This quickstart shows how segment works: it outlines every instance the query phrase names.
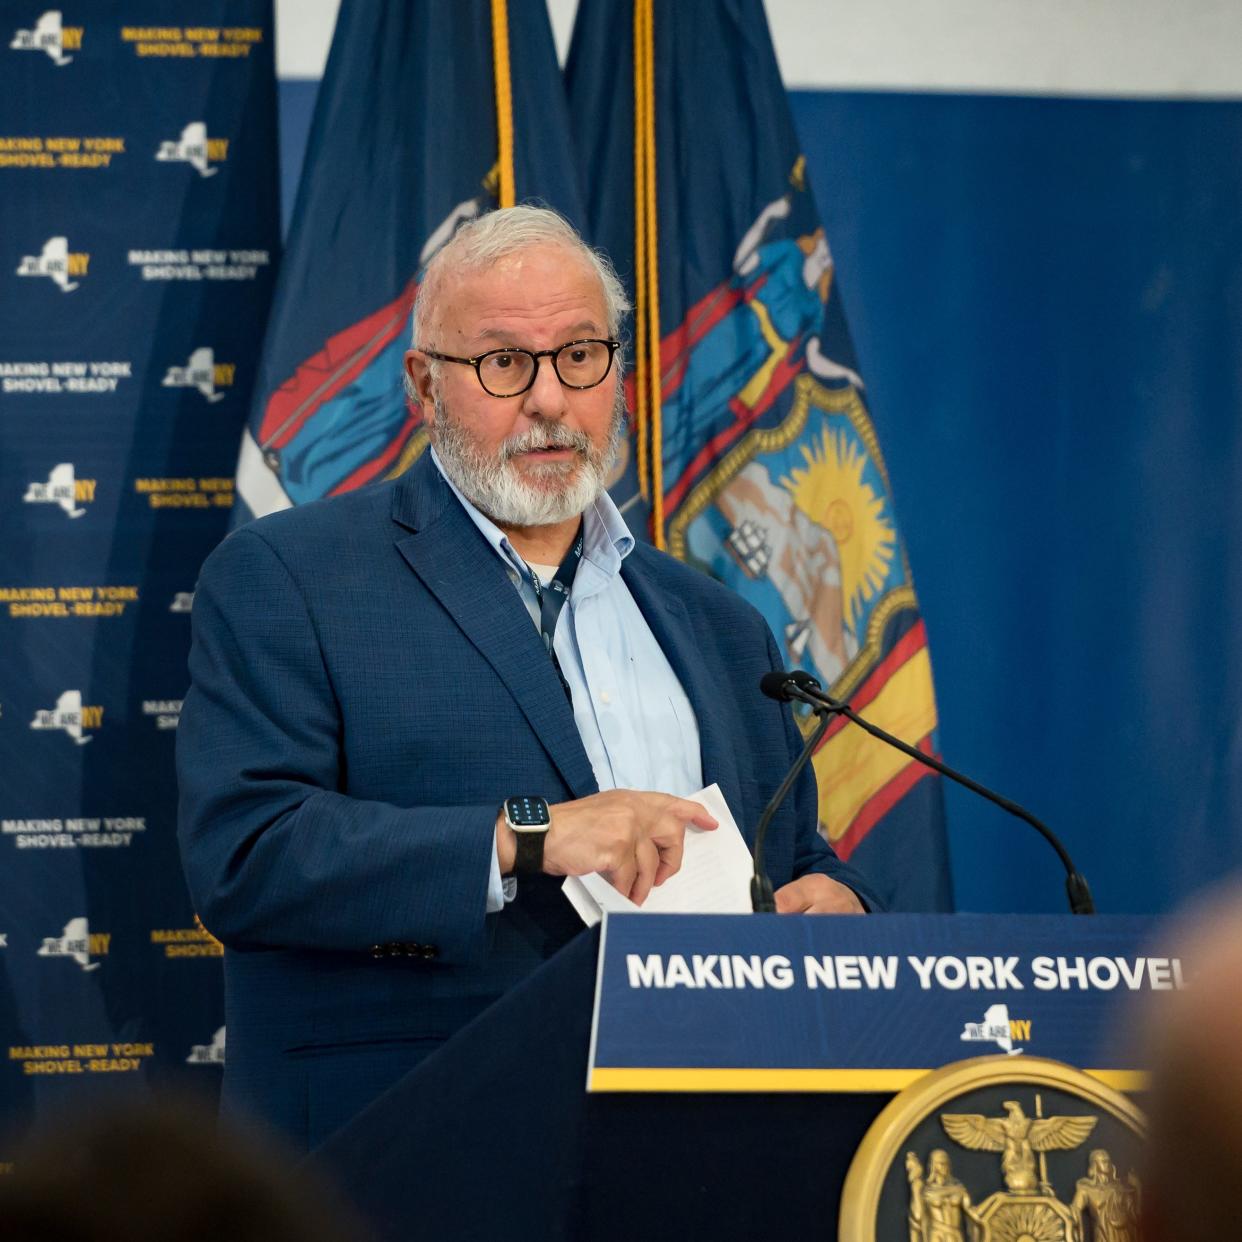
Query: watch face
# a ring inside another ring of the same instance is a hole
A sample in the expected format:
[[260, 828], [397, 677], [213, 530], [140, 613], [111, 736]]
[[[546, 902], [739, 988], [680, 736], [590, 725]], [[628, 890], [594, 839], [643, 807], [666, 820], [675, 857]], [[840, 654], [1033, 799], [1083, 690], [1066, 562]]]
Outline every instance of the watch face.
[[550, 824], [550, 811], [546, 799], [536, 796], [517, 796], [506, 799], [506, 816], [511, 827], [516, 829], [529, 828], [544, 828]]

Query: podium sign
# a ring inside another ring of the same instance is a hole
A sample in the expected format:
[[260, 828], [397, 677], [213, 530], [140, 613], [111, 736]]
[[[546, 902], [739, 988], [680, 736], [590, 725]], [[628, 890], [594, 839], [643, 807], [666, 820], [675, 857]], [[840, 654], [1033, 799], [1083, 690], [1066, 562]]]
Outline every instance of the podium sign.
[[867, 917], [606, 914], [601, 940], [587, 1084], [592, 1092], [898, 1091], [935, 1067], [982, 1055], [1038, 1056], [1074, 1064], [1120, 1091], [1142, 1086], [1141, 1068], [1120, 1038], [1122, 1009], [1147, 993], [1172, 991], [1183, 986], [1182, 962], [1152, 940], [1155, 924], [1148, 918], [1105, 916], [888, 915]]

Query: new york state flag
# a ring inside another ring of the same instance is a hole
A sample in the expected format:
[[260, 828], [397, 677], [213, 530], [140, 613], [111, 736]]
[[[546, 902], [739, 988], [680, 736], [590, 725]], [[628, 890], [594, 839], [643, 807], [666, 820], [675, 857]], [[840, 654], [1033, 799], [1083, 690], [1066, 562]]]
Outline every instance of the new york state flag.
[[[760, 608], [781, 645], [787, 667], [804, 667], [868, 719], [932, 754], [937, 750], [937, 718], [927, 637], [895, 517], [890, 483], [837, 291], [831, 251], [818, 216], [760, 0], [581, 0], [566, 74], [590, 238], [611, 254], [636, 297], [635, 366], [629, 389], [637, 427], [625, 473], [612, 492], [636, 527], [645, 517], [656, 543], [734, 588]], [[872, 878], [892, 909], [932, 910], [952, 907], [940, 778], [838, 717], [815, 757], [821, 832]]]

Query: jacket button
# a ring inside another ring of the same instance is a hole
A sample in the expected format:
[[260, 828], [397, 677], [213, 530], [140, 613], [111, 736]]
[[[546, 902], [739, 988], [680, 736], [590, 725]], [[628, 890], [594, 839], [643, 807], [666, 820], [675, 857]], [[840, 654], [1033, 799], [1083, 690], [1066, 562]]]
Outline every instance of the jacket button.
[[379, 944], [371, 946], [369, 951], [372, 957], [377, 959], [382, 958], [386, 955], [387, 950], [385, 945]]
[[434, 945], [426, 945], [422, 947], [422, 958], [429, 960], [438, 957], [438, 947]]

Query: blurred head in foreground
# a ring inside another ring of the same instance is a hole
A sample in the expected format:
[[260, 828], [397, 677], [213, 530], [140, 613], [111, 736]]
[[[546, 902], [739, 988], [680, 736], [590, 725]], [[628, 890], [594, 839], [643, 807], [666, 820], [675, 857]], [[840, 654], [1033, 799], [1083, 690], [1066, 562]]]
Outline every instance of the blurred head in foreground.
[[56, 1126], [38, 1135], [18, 1157], [13, 1175], [0, 1179], [0, 1237], [6, 1242], [273, 1242], [354, 1242], [362, 1235], [345, 1221], [336, 1201], [290, 1162], [250, 1136], [219, 1128], [213, 1111], [200, 1101], [179, 1098], [157, 1102], [138, 1100], [102, 1106], [62, 1117]]
[[1242, 1007], [1242, 889], [1234, 887], [1197, 909], [1173, 940], [1187, 972], [1189, 988], [1169, 998], [1151, 1032], [1152, 1089], [1148, 1101], [1150, 1129], [1143, 1186], [1143, 1242], [1213, 1242], [1242, 1235]]

